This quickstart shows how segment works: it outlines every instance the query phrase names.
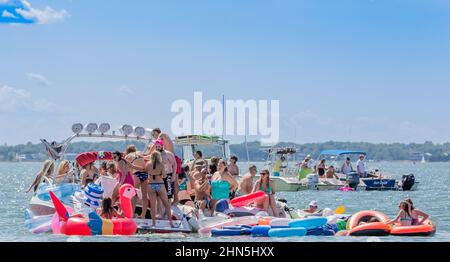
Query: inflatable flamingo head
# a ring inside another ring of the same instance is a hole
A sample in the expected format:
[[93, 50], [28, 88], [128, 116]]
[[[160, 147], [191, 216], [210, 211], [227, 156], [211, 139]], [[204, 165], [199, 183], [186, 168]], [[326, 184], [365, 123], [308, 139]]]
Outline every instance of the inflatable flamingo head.
[[124, 197], [128, 199], [132, 199], [133, 197], [137, 195], [137, 191], [133, 186], [128, 184], [125, 184], [121, 186], [120, 191], [120, 196]]

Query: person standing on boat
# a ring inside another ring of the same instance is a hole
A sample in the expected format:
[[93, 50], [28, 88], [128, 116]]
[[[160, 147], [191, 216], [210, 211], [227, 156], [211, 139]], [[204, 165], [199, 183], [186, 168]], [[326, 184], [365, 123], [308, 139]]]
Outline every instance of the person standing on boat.
[[317, 167], [317, 171], [320, 178], [324, 178], [326, 171], [326, 167], [325, 163], [327, 161], [324, 159], [322, 159]]
[[249, 170], [247, 174], [242, 177], [239, 183], [238, 191], [238, 195], [242, 196], [245, 195], [251, 194], [253, 190], [254, 185], [253, 180], [257, 173], [257, 169], [255, 165], [253, 165], [249, 167]]
[[314, 173], [314, 160], [313, 160], [311, 155], [307, 155], [303, 162], [300, 165], [299, 176], [299, 180], [305, 179], [307, 175]]
[[365, 166], [365, 155], [361, 154], [358, 161], [357, 162], [357, 172], [360, 177], [363, 178], [367, 177], [367, 174]]
[[126, 150], [126, 154], [125, 158], [128, 162], [132, 168], [131, 172], [134, 176], [133, 175], [134, 181], [134, 186], [141, 189], [142, 195], [142, 212], [140, 218], [145, 219], [147, 211], [148, 203], [147, 197], [148, 179], [148, 175], [145, 171], [145, 161], [142, 156], [138, 154], [136, 146], [132, 145], [129, 145]]
[[257, 202], [257, 206], [261, 206], [261, 204], [262, 204], [262, 208], [266, 211], [269, 211], [269, 207], [272, 210], [274, 218], [278, 216], [278, 214], [276, 206], [275, 196], [276, 190], [274, 181], [270, 179], [270, 171], [267, 169], [263, 169], [260, 173], [261, 178], [256, 182], [253, 189], [253, 193], [260, 191], [261, 191], [265, 192], [267, 196], [264, 202], [263, 203], [258, 203]]
[[115, 203], [119, 197], [119, 189], [120, 189], [122, 185], [127, 184], [134, 186], [134, 182], [133, 178], [131, 174], [131, 167], [129, 163], [122, 157], [122, 153], [117, 151], [112, 154], [115, 166], [115, 168], [118, 174], [118, 181], [113, 193], [113, 203]]
[[211, 190], [213, 209], [214, 211], [216, 203], [220, 200], [224, 199], [229, 200], [231, 195], [237, 190], [238, 184], [232, 175], [228, 172], [226, 160], [220, 160], [219, 163], [218, 170], [213, 176], [211, 182]]
[[177, 168], [177, 163], [175, 157], [173, 153], [169, 151], [164, 149], [164, 142], [160, 140], [155, 141], [155, 146], [156, 151], [160, 153], [161, 157], [165, 170], [165, 174], [164, 181], [169, 201], [173, 205], [178, 204], [178, 181], [176, 172]]
[[239, 177], [239, 168], [236, 163], [238, 162], [238, 160], [237, 156], [234, 156], [234, 155], [230, 157], [230, 162], [228, 166], [228, 170], [231, 175], [236, 179]]
[[210, 162], [211, 162], [209, 166], [209, 174], [213, 174], [217, 172], [218, 168], [218, 164], [220, 159], [218, 157], [214, 156], [212, 158], [211, 156]]
[[279, 160], [276, 161], [273, 167], [273, 171], [272, 173], [274, 177], [279, 177], [281, 174], [282, 166], [283, 164], [286, 160], [287, 159], [283, 156], [281, 156]]
[[45, 160], [44, 163], [42, 170], [39, 172], [34, 181], [26, 192], [27, 193], [31, 191], [32, 189], [35, 193], [44, 176], [49, 179], [51, 179], [52, 175], [53, 174], [55, 165], [54, 164], [51, 160]]
[[353, 172], [353, 168], [352, 166], [350, 157], [347, 157], [345, 162], [343, 164], [341, 168], [341, 172], [346, 175], [352, 172]]
[[194, 159], [191, 164], [191, 167], [190, 165], [191, 170], [195, 167], [198, 162], [204, 162], [203, 157], [203, 153], [200, 151], [196, 151], [194, 155]]
[[[174, 154], [175, 154], [174, 146], [173, 142], [167, 134], [162, 132], [160, 128], [154, 128], [151, 133], [152, 137], [155, 141], [158, 140], [162, 141], [164, 149]], [[156, 144], [154, 143], [155, 144], [151, 145], [149, 154], [156, 150]]]
[[178, 198], [181, 205], [185, 205], [189, 206], [194, 207], [194, 204], [193, 199], [190, 198], [193, 193], [195, 197], [195, 191], [192, 186], [192, 184], [189, 178], [189, 166], [187, 165], [183, 165], [181, 174], [178, 174], [178, 190], [179, 190], [178, 194]]
[[170, 224], [173, 228], [171, 210], [170, 203], [166, 189], [164, 178], [166, 176], [164, 164], [163, 164], [161, 155], [159, 151], [154, 151], [150, 156], [150, 161], [146, 165], [145, 170], [149, 176], [148, 179], [148, 184], [149, 190], [147, 191], [149, 195], [151, 210], [151, 214], [153, 225], [154, 226], [156, 225], [157, 209], [157, 202], [159, 201], [164, 207], [166, 216]]
[[195, 198], [194, 204], [197, 211], [201, 210], [204, 214], [205, 210], [210, 210], [212, 216], [214, 212], [214, 209], [212, 208], [211, 193], [211, 186], [207, 177], [208, 172], [206, 168], [204, 168], [198, 173], [199, 177], [195, 182], [194, 184]]

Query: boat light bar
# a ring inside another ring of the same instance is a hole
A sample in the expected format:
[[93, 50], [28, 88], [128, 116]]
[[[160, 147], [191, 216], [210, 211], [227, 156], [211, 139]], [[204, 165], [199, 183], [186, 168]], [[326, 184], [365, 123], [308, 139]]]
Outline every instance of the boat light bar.
[[120, 131], [121, 131], [123, 135], [127, 136], [131, 135], [134, 131], [133, 127], [129, 125], [125, 124], [127, 125], [123, 125], [120, 129]]
[[88, 132], [90, 134], [95, 133], [98, 129], [98, 125], [95, 123], [89, 123], [86, 127], [85, 129], [87, 133]]
[[141, 127], [135, 127], [134, 130], [134, 134], [138, 137], [144, 137], [146, 133], [146, 132], [145, 128]]
[[83, 130], [83, 124], [79, 123], [76, 123], [72, 125], [72, 129], [73, 133], [78, 134], [80, 134]]
[[111, 128], [110, 124], [108, 123], [104, 123], [100, 124], [100, 125], [98, 129], [101, 134], [104, 134], [108, 132]]

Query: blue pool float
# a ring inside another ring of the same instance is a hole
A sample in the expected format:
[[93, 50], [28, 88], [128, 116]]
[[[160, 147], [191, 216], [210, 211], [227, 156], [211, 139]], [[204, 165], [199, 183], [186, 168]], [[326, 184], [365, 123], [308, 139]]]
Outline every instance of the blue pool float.
[[299, 228], [292, 228], [274, 229], [270, 229], [268, 235], [273, 238], [292, 237], [301, 237], [306, 236], [307, 232], [308, 231], [304, 228], [297, 227]]
[[289, 227], [294, 228], [304, 228], [308, 230], [313, 229], [320, 227], [321, 227], [327, 224], [327, 218], [319, 217], [317, 218], [312, 218], [293, 220], [293, 221], [289, 223]]
[[212, 229], [211, 231], [211, 235], [214, 236], [235, 236], [250, 235], [252, 234], [252, 230], [247, 228], [242, 228], [228, 229], [222, 228], [224, 229]]
[[267, 237], [269, 236], [269, 232], [272, 228], [269, 226], [256, 226], [252, 228], [252, 236], [257, 237]]

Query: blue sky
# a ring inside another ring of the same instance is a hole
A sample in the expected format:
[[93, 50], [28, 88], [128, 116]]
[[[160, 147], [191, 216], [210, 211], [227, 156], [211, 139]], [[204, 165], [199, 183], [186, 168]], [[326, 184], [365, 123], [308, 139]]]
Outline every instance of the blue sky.
[[18, 1], [0, 0], [0, 123], [0, 143], [17, 144], [44, 138], [60, 140], [68, 136], [72, 122], [110, 122], [114, 127], [126, 123], [168, 129], [173, 115], [170, 111], [171, 103], [177, 99], [193, 100], [193, 91], [203, 91], [205, 98], [220, 98], [223, 93], [230, 99], [280, 99], [281, 140], [301, 142], [338, 141], [399, 142], [450, 141], [450, 102], [450, 2], [442, 0], [426, 0], [282, 1], [111, 1], [62, 0]]

